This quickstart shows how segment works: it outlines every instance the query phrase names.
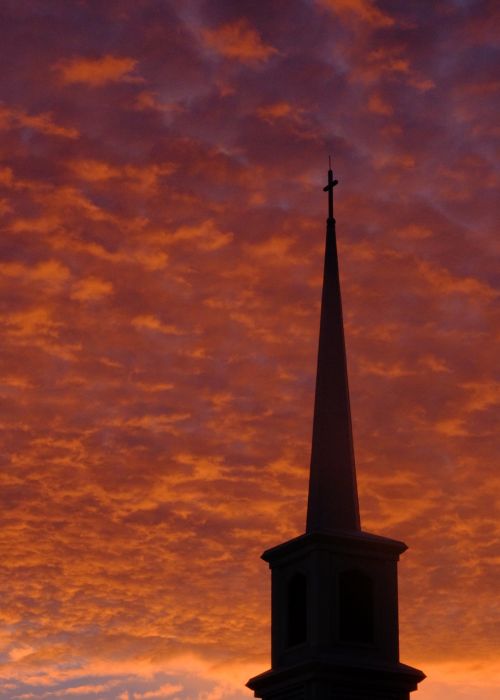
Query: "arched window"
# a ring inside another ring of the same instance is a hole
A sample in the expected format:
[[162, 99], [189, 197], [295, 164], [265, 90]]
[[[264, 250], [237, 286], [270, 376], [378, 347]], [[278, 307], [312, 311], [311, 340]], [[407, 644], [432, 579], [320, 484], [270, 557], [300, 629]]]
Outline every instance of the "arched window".
[[287, 640], [288, 646], [294, 646], [306, 641], [307, 637], [307, 580], [304, 574], [297, 572], [292, 577], [288, 583], [287, 592]]
[[340, 573], [339, 578], [339, 636], [342, 641], [368, 643], [373, 642], [373, 583], [370, 577], [360, 571], [354, 570], [348, 570]]

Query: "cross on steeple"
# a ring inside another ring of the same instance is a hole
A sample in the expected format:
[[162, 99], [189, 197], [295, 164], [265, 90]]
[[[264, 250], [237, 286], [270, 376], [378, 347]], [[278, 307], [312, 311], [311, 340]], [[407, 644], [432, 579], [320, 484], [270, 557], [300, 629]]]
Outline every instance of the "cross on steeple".
[[333, 178], [333, 174], [331, 166], [331, 156], [329, 156], [328, 184], [323, 188], [323, 192], [328, 192], [328, 218], [333, 220], [333, 188], [338, 184], [338, 180]]

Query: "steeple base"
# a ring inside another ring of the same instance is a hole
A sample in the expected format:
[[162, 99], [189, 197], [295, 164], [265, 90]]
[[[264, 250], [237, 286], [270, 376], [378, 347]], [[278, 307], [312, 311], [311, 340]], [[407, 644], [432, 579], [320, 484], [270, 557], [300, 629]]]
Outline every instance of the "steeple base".
[[268, 671], [249, 680], [246, 686], [254, 691], [255, 697], [265, 700], [409, 700], [410, 693], [417, 689], [417, 684], [426, 677], [420, 670], [401, 664], [360, 664], [343, 659], [339, 662], [312, 660], [292, 667]]
[[249, 681], [247, 685], [261, 700], [409, 700], [409, 695], [425, 677], [423, 672], [399, 662], [397, 594], [397, 561], [406, 548], [404, 542], [359, 531], [309, 532], [266, 551], [261, 557], [270, 564], [272, 575], [272, 622], [271, 669]]

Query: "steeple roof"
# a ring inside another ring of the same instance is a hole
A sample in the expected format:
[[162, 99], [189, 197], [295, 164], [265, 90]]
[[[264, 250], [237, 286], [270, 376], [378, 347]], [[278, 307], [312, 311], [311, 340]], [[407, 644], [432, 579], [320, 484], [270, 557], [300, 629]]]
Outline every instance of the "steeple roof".
[[326, 228], [326, 242], [316, 385], [308, 505], [306, 532], [360, 531], [360, 523], [353, 444], [342, 310], [335, 225], [333, 214], [333, 187], [337, 184], [330, 165], [328, 172], [328, 184], [324, 189], [328, 194], [328, 216]]

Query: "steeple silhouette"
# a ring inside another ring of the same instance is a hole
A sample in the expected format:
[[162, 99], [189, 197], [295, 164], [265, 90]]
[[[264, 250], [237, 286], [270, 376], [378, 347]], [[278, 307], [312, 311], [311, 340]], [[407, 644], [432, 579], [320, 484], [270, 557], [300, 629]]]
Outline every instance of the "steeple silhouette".
[[328, 183], [324, 190], [328, 192], [328, 209], [319, 343], [315, 400], [307, 520], [306, 532], [315, 532], [337, 530], [360, 530], [360, 522], [355, 469], [344, 333], [336, 241], [335, 220], [333, 216], [333, 188], [337, 183], [330, 167], [328, 171]]
[[269, 564], [272, 574], [271, 669], [249, 680], [247, 686], [262, 700], [409, 700], [409, 694], [425, 676], [422, 672], [399, 662], [397, 575], [397, 560], [408, 547], [402, 542], [362, 531], [360, 523], [351, 422], [333, 201], [333, 189], [336, 185], [330, 164], [328, 175], [328, 211], [313, 429], [306, 533], [263, 552], [262, 558]]

